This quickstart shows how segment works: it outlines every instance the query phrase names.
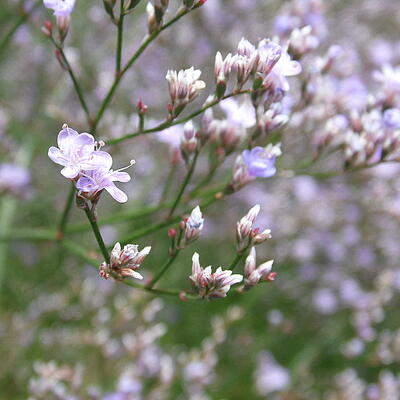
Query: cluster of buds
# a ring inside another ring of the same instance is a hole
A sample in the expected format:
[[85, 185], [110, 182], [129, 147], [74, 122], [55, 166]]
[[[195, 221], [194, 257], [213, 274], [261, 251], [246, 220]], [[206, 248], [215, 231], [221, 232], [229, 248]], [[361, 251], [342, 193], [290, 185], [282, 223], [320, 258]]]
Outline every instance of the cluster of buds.
[[201, 70], [196, 70], [192, 67], [188, 69], [178, 71], [168, 70], [166, 76], [169, 86], [169, 91], [171, 99], [171, 104], [168, 106], [171, 119], [177, 117], [188, 103], [192, 102], [198, 95], [201, 90], [205, 88], [205, 82], [199, 79], [201, 74]]
[[102, 278], [108, 279], [111, 274], [114, 278], [121, 279], [127, 277], [131, 277], [137, 279], [143, 279], [143, 276], [136, 270], [141, 266], [146, 256], [151, 252], [151, 247], [147, 246], [139, 252], [137, 245], [130, 244], [126, 245], [121, 250], [121, 246], [118, 241], [111, 252], [110, 261], [108, 265], [105, 261], [100, 265], [99, 274]]
[[286, 77], [296, 75], [301, 72], [301, 67], [298, 61], [292, 60], [286, 49], [284, 49], [278, 44], [266, 39], [261, 40], [256, 47], [244, 38], [239, 42], [236, 54], [228, 54], [224, 59], [221, 53], [217, 53], [215, 61], [215, 66], [214, 70], [216, 85], [216, 95], [219, 99], [224, 95], [227, 85], [229, 77], [233, 71], [236, 76], [236, 89], [241, 90], [246, 82], [250, 79], [253, 81], [253, 90], [257, 91], [253, 94], [261, 97], [267, 91], [287, 91], [289, 87]]
[[[75, 0], [44, 0], [45, 7], [52, 9], [56, 18], [57, 29], [58, 29], [60, 43], [62, 44], [67, 36], [70, 24], [70, 15], [73, 10], [75, 4]], [[50, 21], [45, 21], [41, 31], [48, 37], [52, 37], [52, 25]]]
[[212, 267], [210, 266], [203, 268], [201, 267], [198, 253], [194, 253], [192, 260], [192, 275], [189, 277], [192, 283], [194, 289], [199, 296], [204, 299], [211, 300], [217, 298], [222, 298], [226, 297], [227, 293], [230, 289], [232, 285], [242, 282], [243, 276], [239, 274], [233, 274], [231, 270], [222, 270], [222, 267], [217, 268], [215, 272], [212, 272]]
[[273, 259], [263, 263], [257, 267], [256, 260], [256, 251], [254, 247], [252, 247], [249, 254], [246, 259], [245, 263], [244, 272], [244, 287], [243, 289], [247, 291], [257, 284], [262, 281], [270, 282], [274, 280], [277, 274], [276, 272], [271, 272], [273, 263]]
[[250, 150], [244, 150], [241, 155], [238, 156], [235, 163], [232, 179], [230, 185], [232, 190], [236, 191], [258, 177], [266, 178], [271, 177], [276, 173], [275, 161], [282, 153], [280, 147], [280, 143], [274, 145], [270, 144], [265, 148], [257, 146]]
[[237, 248], [238, 252], [241, 252], [248, 248], [251, 245], [257, 245], [262, 243], [271, 238], [271, 229], [266, 229], [260, 233], [260, 228], [253, 228], [254, 222], [260, 211], [260, 205], [257, 204], [250, 209], [248, 213], [237, 222], [236, 237]]
[[288, 115], [281, 113], [278, 106], [279, 103], [274, 103], [272, 107], [262, 112], [258, 112], [258, 127], [260, 134], [266, 135], [280, 128], [286, 124], [289, 120]]
[[170, 253], [171, 255], [175, 254], [179, 251], [199, 238], [203, 229], [204, 223], [204, 219], [201, 211], [199, 206], [196, 206], [191, 212], [190, 217], [185, 218], [180, 222], [179, 227], [179, 232], [173, 228], [169, 229], [168, 234], [172, 241], [170, 249]]
[[148, 30], [150, 34], [152, 34], [160, 30], [163, 24], [163, 18], [169, 4], [169, 0], [155, 0], [154, 3], [148, 2], [146, 9], [147, 15], [147, 20]]

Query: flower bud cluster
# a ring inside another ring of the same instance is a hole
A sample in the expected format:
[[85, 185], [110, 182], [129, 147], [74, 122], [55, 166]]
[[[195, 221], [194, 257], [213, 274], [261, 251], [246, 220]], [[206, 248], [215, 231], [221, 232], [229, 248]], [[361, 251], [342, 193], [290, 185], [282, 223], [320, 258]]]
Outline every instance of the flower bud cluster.
[[212, 272], [212, 267], [210, 266], [203, 268], [201, 267], [198, 253], [194, 253], [192, 260], [192, 273], [189, 277], [196, 292], [201, 298], [209, 300], [226, 297], [227, 293], [230, 289], [232, 285], [239, 283], [243, 280], [243, 276], [239, 274], [232, 274], [232, 270], [222, 270], [222, 267], [217, 268], [215, 272]]
[[178, 71], [168, 70], [166, 76], [169, 86], [169, 91], [171, 99], [171, 103], [169, 106], [169, 112], [172, 119], [179, 115], [186, 105], [194, 100], [198, 95], [201, 90], [205, 88], [205, 82], [199, 79], [201, 74], [201, 70], [196, 70], [192, 67], [188, 69]]
[[229, 53], [224, 59], [220, 52], [216, 53], [214, 73], [216, 84], [216, 94], [217, 98], [223, 97], [227, 86], [230, 75], [234, 74], [236, 78], [236, 89], [241, 90], [246, 82], [250, 80], [253, 82], [253, 89], [257, 91], [257, 95], [262, 95], [267, 91], [275, 92], [280, 91], [286, 92], [289, 88], [289, 84], [286, 77], [296, 75], [301, 72], [301, 66], [299, 62], [292, 60], [286, 49], [274, 42], [266, 39], [260, 40], [257, 47], [252, 44], [244, 38], [239, 42], [236, 54]]
[[[53, 146], [49, 148], [48, 155], [52, 161], [64, 167], [60, 172], [63, 176], [73, 181], [78, 191], [79, 196], [90, 201], [95, 204], [97, 202], [102, 191], [105, 190], [117, 201], [123, 203], [128, 199], [127, 195], [115, 186], [114, 181], [124, 182], [128, 182], [130, 178], [129, 174], [121, 171], [125, 168], [114, 171], [111, 169], [113, 161], [111, 155], [107, 152], [99, 150], [105, 142], [96, 142], [93, 136], [88, 133], [79, 133], [64, 124], [58, 135], [58, 148]], [[131, 165], [135, 164], [133, 160], [129, 164]]]
[[231, 186], [233, 190], [237, 191], [245, 185], [258, 177], [268, 178], [273, 176], [276, 172], [275, 162], [277, 157], [279, 157], [282, 153], [280, 148], [280, 144], [274, 145], [270, 144], [265, 148], [258, 146], [250, 150], [245, 150], [237, 157], [234, 168], [233, 175], [231, 182]]
[[266, 229], [262, 232], [257, 228], [253, 228], [254, 222], [260, 211], [260, 205], [257, 204], [250, 209], [248, 213], [237, 222], [236, 237], [237, 249], [239, 252], [243, 251], [251, 245], [257, 245], [262, 243], [271, 238], [271, 229]]
[[256, 251], [254, 247], [252, 247], [248, 256], [245, 261], [244, 274], [244, 290], [248, 290], [260, 282], [261, 280], [269, 282], [274, 280], [276, 276], [276, 272], [271, 272], [273, 263], [273, 259], [263, 263], [257, 267], [256, 260]]
[[151, 248], [149, 245], [140, 251], [138, 249], [138, 245], [129, 244], [124, 246], [122, 250], [119, 242], [115, 244], [110, 257], [110, 263], [103, 262], [100, 267], [99, 274], [102, 278], [108, 279], [111, 274], [116, 278], [120, 278], [131, 277], [137, 279], [143, 279], [142, 275], [136, 271], [141, 265], [145, 258], [151, 252]]

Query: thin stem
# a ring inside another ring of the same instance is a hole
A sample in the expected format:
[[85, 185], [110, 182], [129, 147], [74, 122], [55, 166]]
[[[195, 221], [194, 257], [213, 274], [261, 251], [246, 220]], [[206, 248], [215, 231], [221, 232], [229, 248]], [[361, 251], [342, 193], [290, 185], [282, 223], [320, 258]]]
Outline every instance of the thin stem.
[[75, 187], [74, 183], [71, 183], [70, 188], [70, 189], [67, 200], [65, 204], [61, 219], [58, 225], [57, 234], [56, 234], [58, 239], [60, 239], [63, 237], [64, 233], [68, 220], [72, 206], [74, 198], [75, 192]]
[[106, 262], [109, 263], [110, 259], [109, 253], [106, 247], [101, 234], [99, 228], [95, 219], [92, 211], [87, 208], [84, 209], [91, 226], [97, 241], [100, 249], [103, 255]]
[[85, 100], [83, 92], [72, 68], [67, 58], [63, 49], [54, 39], [55, 38], [51, 38], [52, 41], [56, 48], [59, 52], [66, 69], [69, 74], [78, 97], [81, 105], [86, 115], [89, 125], [91, 121], [89, 109]]
[[219, 162], [215, 162], [213, 166], [210, 168], [209, 172], [195, 187], [191, 192], [190, 195], [191, 198], [195, 197], [195, 196], [199, 191], [199, 190], [210, 182], [214, 176], [220, 164]]
[[150, 281], [148, 285], [145, 286], [151, 290], [169, 268], [175, 260], [178, 254], [179, 254], [179, 250], [178, 250], [168, 257], [168, 258], [156, 276]]
[[231, 264], [230, 265], [228, 269], [233, 271], [236, 266], [237, 266], [238, 262], [242, 259], [244, 255], [244, 251], [239, 253], [238, 253], [235, 257]]
[[107, 141], [107, 145], [113, 145], [125, 140], [130, 139], [143, 134], [147, 134], [160, 131], [175, 125], [182, 124], [192, 119], [201, 114], [208, 109], [218, 104], [223, 100], [232, 97], [250, 92], [250, 90], [243, 90], [239, 91], [236, 91], [222, 97], [223, 98], [213, 100], [187, 116], [173, 121], [166, 121], [154, 127], [145, 130], [141, 130], [121, 136], [122, 137], [117, 138]]
[[195, 7], [190, 10], [186, 9], [183, 9], [177, 13], [177, 15], [168, 22], [161, 27], [160, 30], [148, 35], [126, 64], [115, 77], [114, 81], [102, 103], [96, 116], [93, 122], [92, 128], [92, 132], [95, 132], [100, 121], [104, 113], [112, 99], [115, 92], [121, 80], [124, 75], [150, 44], [157, 38], [160, 33], [170, 26], [176, 22], [181, 18], [192, 10], [199, 7]]
[[118, 30], [117, 41], [116, 62], [116, 75], [120, 74], [121, 68], [122, 53], [123, 33], [123, 28], [124, 14], [124, 0], [120, 0], [120, 14], [118, 22]]
[[29, 10], [25, 11], [23, 10], [21, 14], [15, 23], [10, 29], [3, 37], [2, 41], [0, 43], [0, 55], [5, 50], [13, 36], [17, 31], [22, 24], [23, 26], [23, 24], [40, 4], [40, 2], [36, 1]]
[[159, 205], [161, 206], [166, 203], [165, 202], [168, 194], [171, 187], [174, 176], [177, 168], [176, 167], [176, 163], [173, 163], [171, 166], [170, 170], [166, 179], [164, 185], [161, 195]]
[[196, 150], [192, 161], [188, 171], [184, 180], [181, 186], [177, 196], [169, 212], [168, 217], [171, 217], [178, 206], [180, 202], [186, 188], [189, 183], [195, 169], [195, 168], [199, 153], [199, 150]]

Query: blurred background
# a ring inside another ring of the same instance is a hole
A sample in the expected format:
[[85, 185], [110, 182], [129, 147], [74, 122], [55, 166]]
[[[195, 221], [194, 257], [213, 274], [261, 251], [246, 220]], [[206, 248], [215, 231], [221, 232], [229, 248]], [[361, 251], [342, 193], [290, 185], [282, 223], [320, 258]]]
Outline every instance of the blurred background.
[[[236, 222], [257, 202], [262, 207], [255, 226], [272, 229], [272, 239], [256, 250], [259, 261], [274, 259], [275, 282], [259, 285], [245, 295], [232, 291], [225, 300], [184, 302], [174, 297], [158, 298], [110, 280], [104, 282], [93, 268], [42, 233], [56, 229], [68, 193], [69, 185], [46, 155], [64, 122], [80, 132], [89, 130], [69, 77], [56, 60], [53, 46], [40, 29], [46, 19], [54, 19], [51, 10], [45, 9], [42, 2], [3, 0], [0, 12], [0, 271], [1, 295], [0, 346], [0, 399], [166, 399], [393, 400], [400, 399], [400, 266], [400, 228], [399, 165], [390, 163], [342, 174], [343, 155], [339, 152], [326, 152], [306, 170], [300, 167], [315, 151], [316, 137], [332, 115], [364, 109], [371, 94], [380, 89], [373, 72], [400, 62], [400, 7], [396, 0], [339, 1], [305, 0], [211, 0], [161, 34], [126, 75], [98, 129], [97, 137], [106, 141], [137, 129], [136, 103], [140, 97], [148, 106], [147, 127], [164, 120], [169, 96], [165, 75], [168, 69], [200, 68], [208, 89], [188, 108], [195, 111], [212, 91], [215, 52], [234, 52], [242, 36], [252, 42], [278, 35], [284, 41], [291, 29], [311, 25], [318, 45], [302, 58], [303, 73], [290, 79], [291, 91], [287, 97], [290, 119], [281, 136], [283, 154], [274, 177], [255, 182], [207, 209], [202, 237], [183, 252], [162, 280], [162, 287], [188, 290], [192, 252], [199, 251], [202, 265], [229, 266], [234, 257]], [[162, 212], [136, 218], [131, 215], [159, 202], [170, 165], [172, 148], [179, 143], [182, 127], [165, 132], [139, 137], [107, 149], [113, 154], [115, 169], [135, 158], [137, 164], [131, 169], [132, 181], [123, 185], [130, 201], [122, 206], [105, 194], [99, 204], [99, 217], [126, 212], [128, 218], [113, 224], [104, 223], [100, 228], [108, 245], [163, 218]], [[66, 54], [84, 90], [91, 109], [97, 109], [114, 79], [116, 29], [100, 1], [77, 0], [65, 46]], [[170, 243], [165, 229], [139, 239], [136, 244], [153, 247], [141, 270], [146, 277], [155, 273], [164, 260]], [[146, 32], [146, 5], [143, 1], [125, 21], [124, 61], [135, 50]], [[66, 234], [101, 261], [92, 232], [81, 211], [74, 207]], [[311, 82], [315, 65], [333, 44], [341, 46], [341, 57], [327, 76], [313, 80], [313, 99], [304, 105], [304, 82]], [[228, 156], [212, 183], [216, 185], [232, 172], [235, 155]], [[201, 181], [209, 164], [206, 154], [200, 160], [192, 186]], [[179, 164], [170, 192], [171, 197], [185, 175], [184, 164]], [[10, 182], [6, 164], [19, 168], [20, 185]], [[171, 0], [167, 20], [182, 3]], [[223, 108], [214, 107], [214, 116], [225, 118]], [[34, 228], [37, 237], [24, 238], [27, 229]]]

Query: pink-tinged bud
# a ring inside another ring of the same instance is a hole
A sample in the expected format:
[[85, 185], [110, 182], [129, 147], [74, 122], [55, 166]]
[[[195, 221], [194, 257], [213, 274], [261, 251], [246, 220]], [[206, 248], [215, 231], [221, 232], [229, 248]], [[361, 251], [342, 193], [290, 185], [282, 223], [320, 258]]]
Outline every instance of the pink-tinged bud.
[[60, 41], [63, 43], [68, 33], [70, 24], [70, 19], [69, 15], [57, 15], [56, 18], [57, 28], [59, 33]]
[[181, 143], [181, 149], [183, 153], [187, 156], [195, 152], [197, 148], [198, 141], [195, 134], [195, 129], [192, 121], [188, 121], [184, 126], [184, 134]]
[[205, 4], [207, 1], [208, 0], [199, 0], [197, 4], [200, 6]]
[[238, 250], [240, 251], [247, 247], [249, 243], [252, 238], [253, 231], [253, 224], [260, 211], [260, 206], [257, 204], [251, 208], [247, 214], [237, 223], [237, 228], [236, 232], [237, 246]]
[[265, 229], [264, 231], [260, 233], [258, 232], [255, 234], [252, 241], [254, 245], [257, 245], [262, 243], [271, 238], [271, 230], [269, 229]]
[[51, 22], [49, 20], [45, 20], [41, 29], [42, 33], [46, 36], [50, 38], [51, 36], [52, 38], [52, 31], [53, 27]]
[[110, 275], [109, 271], [109, 267], [106, 262], [104, 262], [100, 265], [99, 270], [99, 275], [101, 278], [108, 279]]
[[169, 229], [168, 230], [168, 234], [169, 238], [174, 239], [176, 237], [177, 233], [176, 229], [172, 228], [171, 228]]
[[143, 103], [142, 99], [139, 99], [136, 105], [136, 109], [139, 115], [144, 116], [147, 111], [148, 107], [147, 105]]
[[277, 275], [277, 272], [270, 272], [266, 277], [264, 280], [268, 282], [270, 282], [274, 281]]
[[192, 211], [190, 215], [185, 224], [184, 239], [184, 245], [190, 244], [197, 239], [200, 235], [202, 231], [204, 223], [204, 218], [202, 217], [202, 213], [199, 206], [196, 206]]
[[244, 276], [247, 277], [249, 276], [255, 271], [256, 267], [256, 252], [254, 247], [252, 247], [249, 254], [246, 259], [245, 263], [244, 272]]

